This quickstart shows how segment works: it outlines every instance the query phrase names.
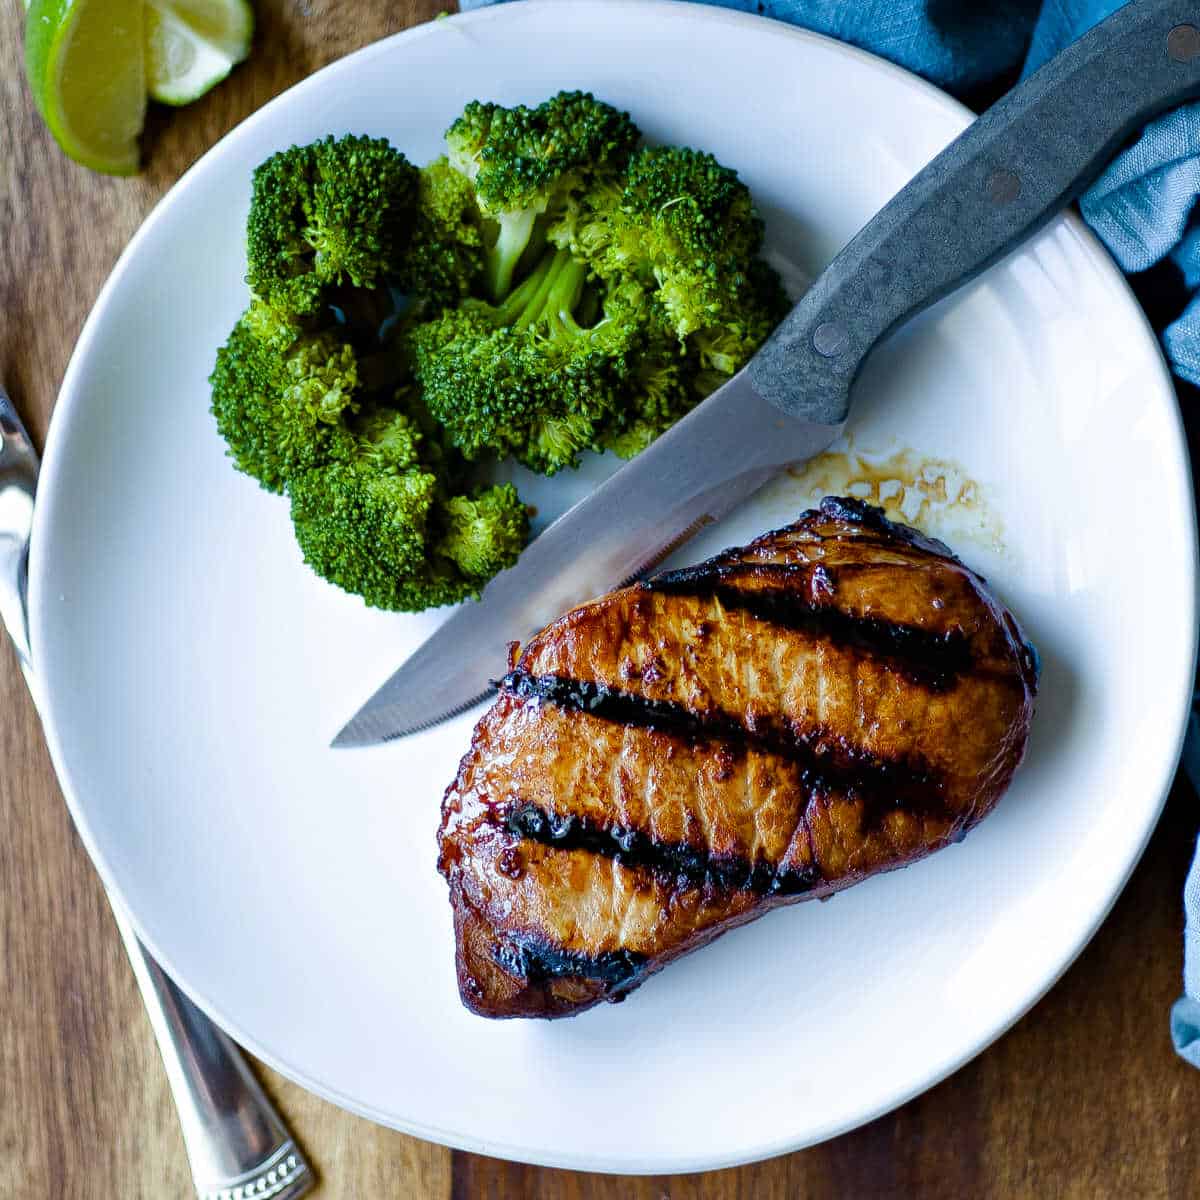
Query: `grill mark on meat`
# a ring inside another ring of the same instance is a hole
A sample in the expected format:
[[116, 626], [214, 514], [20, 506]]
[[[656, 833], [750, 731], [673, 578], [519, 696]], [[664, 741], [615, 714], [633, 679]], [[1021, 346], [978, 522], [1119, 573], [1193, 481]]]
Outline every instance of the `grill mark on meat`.
[[535, 676], [518, 668], [499, 681], [499, 688], [519, 698], [539, 703], [548, 703], [626, 726], [641, 727], [692, 743], [712, 743], [730, 753], [743, 754], [752, 747], [783, 757], [797, 768], [797, 788], [803, 796], [820, 789], [844, 794], [848, 799], [863, 802], [862, 831], [877, 828], [888, 812], [901, 809], [916, 813], [945, 815], [945, 780], [930, 764], [888, 759], [838, 737], [826, 739], [818, 735], [798, 734], [780, 721], [757, 718], [749, 727], [726, 713], [698, 713], [676, 702], [655, 700], [603, 684], [548, 675]]
[[758, 896], [797, 896], [809, 891], [822, 881], [818, 867], [807, 864], [799, 869], [773, 864], [761, 856], [753, 861], [737, 855], [712, 855], [708, 850], [683, 843], [665, 842], [641, 830], [614, 824], [601, 824], [579, 814], [553, 814], [536, 805], [518, 801], [507, 807], [502, 819], [507, 831], [554, 849], [583, 851], [611, 858], [626, 868], [647, 870], [668, 885], [729, 891], [749, 891]]
[[632, 984], [647, 966], [646, 955], [626, 950], [609, 951], [594, 955], [568, 950], [540, 938], [527, 935], [509, 935], [497, 941], [492, 957], [501, 968], [510, 974], [536, 984], [550, 979], [568, 977], [601, 981], [607, 988], [618, 990]]
[[[743, 564], [724, 566], [710, 563], [657, 575], [645, 583], [649, 590], [672, 595], [715, 599], [725, 610], [740, 610], [779, 627], [811, 635], [886, 662], [910, 682], [938, 693], [948, 690], [975, 666], [970, 640], [959, 630], [938, 632], [877, 617], [856, 615], [795, 590], [794, 576], [802, 573], [811, 579], [813, 593], [831, 593], [833, 572], [822, 567], [798, 569], [784, 565], [764, 564], [748, 568]], [[748, 575], [780, 584], [778, 588], [750, 589], [737, 586], [731, 579]]]

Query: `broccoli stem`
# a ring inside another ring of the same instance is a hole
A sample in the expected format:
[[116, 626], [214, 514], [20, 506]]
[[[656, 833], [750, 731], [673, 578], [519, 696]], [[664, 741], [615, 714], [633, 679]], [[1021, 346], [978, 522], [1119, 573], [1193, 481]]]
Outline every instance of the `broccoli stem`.
[[509, 299], [515, 301], [519, 297], [522, 302], [515, 318], [511, 315], [517, 304], [507, 304], [503, 307], [514, 331], [525, 331], [536, 325], [546, 326], [551, 334], [577, 331], [571, 315], [580, 300], [587, 273], [587, 267], [575, 260], [566, 249], [547, 253], [529, 278]]
[[551, 282], [540, 317], [556, 333], [578, 333], [578, 328], [572, 315], [581, 298], [588, 269], [563, 249], [556, 254], [551, 273]]
[[537, 288], [512, 325], [515, 331], [524, 331], [540, 320], [547, 301], [555, 285], [558, 265], [557, 252], [547, 254], [537, 270], [539, 281]]
[[511, 212], [501, 212], [495, 218], [499, 227], [496, 243], [487, 253], [486, 262], [487, 281], [493, 300], [500, 301], [508, 295], [516, 267], [531, 238], [537, 213], [533, 208]]
[[565, 250], [548, 250], [526, 279], [511, 292], [504, 302], [490, 310], [491, 319], [498, 328], [510, 327], [517, 331], [525, 331], [536, 325], [547, 325], [549, 333], [578, 332], [571, 315], [581, 299], [587, 274], [587, 267], [576, 260]]
[[550, 272], [554, 256], [548, 252], [525, 280], [509, 294], [502, 304], [493, 309], [493, 319], [498, 328], [512, 326], [533, 304]]

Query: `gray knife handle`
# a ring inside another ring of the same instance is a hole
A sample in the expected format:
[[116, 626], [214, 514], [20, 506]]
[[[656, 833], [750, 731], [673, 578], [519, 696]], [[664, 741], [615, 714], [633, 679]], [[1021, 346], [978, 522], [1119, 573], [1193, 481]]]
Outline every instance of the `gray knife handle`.
[[1125, 141], [1155, 115], [1200, 93], [1200, 0], [1133, 0], [1080, 38], [996, 103], [914, 177], [843, 249], [755, 357], [748, 368], [756, 391], [790, 415], [824, 424], [839, 424], [849, 412], [851, 385], [868, 353], [888, 332], [965, 283], [1026, 240], [1082, 193]]
[[[138, 939], [120, 906], [109, 897], [156, 1038], [178, 1115], [199, 1200], [295, 1200], [311, 1188], [316, 1178], [236, 1046], [176, 986]], [[27, 599], [27, 560], [39, 466], [36, 451], [9, 397], [0, 386], [0, 624], [9, 632], [36, 708], [42, 712], [43, 696], [30, 654]]]

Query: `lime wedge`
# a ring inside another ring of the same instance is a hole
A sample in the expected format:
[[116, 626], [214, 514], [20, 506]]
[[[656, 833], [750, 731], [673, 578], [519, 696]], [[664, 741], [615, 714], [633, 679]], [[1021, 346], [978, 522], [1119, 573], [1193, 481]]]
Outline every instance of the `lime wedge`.
[[137, 139], [143, 125], [146, 103], [142, 0], [33, 0], [26, 17], [25, 66], [33, 97], [57, 142], [70, 157], [95, 170], [120, 176], [137, 171], [139, 156]]
[[145, 12], [146, 64], [149, 94], [153, 100], [172, 105], [182, 105], [197, 99], [226, 77], [234, 65], [248, 56], [253, 29], [253, 12], [246, 0], [148, 0]]

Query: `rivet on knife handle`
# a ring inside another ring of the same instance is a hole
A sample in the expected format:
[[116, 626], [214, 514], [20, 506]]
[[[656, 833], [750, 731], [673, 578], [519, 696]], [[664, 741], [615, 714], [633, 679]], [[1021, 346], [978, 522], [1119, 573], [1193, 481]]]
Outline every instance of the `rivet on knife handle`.
[[891, 330], [974, 277], [1026, 239], [1080, 195], [1109, 162], [1116, 150], [1150, 118], [1200, 93], [1200, 5], [1182, 0], [1134, 0], [1089, 31], [998, 102], [930, 163], [851, 240], [747, 368], [759, 393], [792, 416], [833, 423], [846, 419], [851, 385], [869, 351]]

